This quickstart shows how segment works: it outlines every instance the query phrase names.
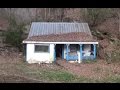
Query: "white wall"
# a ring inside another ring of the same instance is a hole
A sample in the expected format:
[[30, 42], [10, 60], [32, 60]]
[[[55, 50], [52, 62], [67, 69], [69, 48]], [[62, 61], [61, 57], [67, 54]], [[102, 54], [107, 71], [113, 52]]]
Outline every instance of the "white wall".
[[[50, 52], [48, 53], [38, 52], [34, 52], [34, 45], [36, 44], [27, 44], [27, 50], [26, 54], [27, 52], [26, 56], [27, 54], [26, 61], [29, 63], [40, 63], [44, 62], [45, 63], [51, 63], [54, 59], [54, 44], [50, 44]], [[37, 45], [38, 45], [38, 44], [37, 43]]]
[[[43, 63], [41, 62], [48, 63], [52, 63], [54, 60], [54, 44], [50, 44], [50, 52], [48, 53], [39, 53], [41, 52], [38, 53], [34, 52], [34, 45], [36, 44], [27, 44], [26, 58], [26, 61], [29, 63]], [[87, 51], [91, 48], [89, 45], [85, 45], [84, 47], [86, 52]], [[64, 48], [64, 59], [66, 59], [66, 48]], [[80, 53], [79, 50], [78, 53]], [[39, 45], [38, 43], [37, 45]], [[42, 45], [41, 43], [40, 45]], [[44, 45], [44, 44], [43, 43], [43, 45]], [[49, 45], [49, 44], [48, 43], [48, 45]]]
[[55, 45], [54, 44], [50, 44], [50, 61], [54, 61], [54, 49]]
[[66, 44], [64, 47], [64, 59], [66, 59]]

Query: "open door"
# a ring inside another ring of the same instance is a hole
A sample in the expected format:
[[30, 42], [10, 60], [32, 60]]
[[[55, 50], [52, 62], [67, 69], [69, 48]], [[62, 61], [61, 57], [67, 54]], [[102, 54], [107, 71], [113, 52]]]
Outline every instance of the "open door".
[[63, 59], [63, 55], [64, 51], [63, 53], [64, 48], [63, 50], [64, 46], [64, 44], [56, 44], [55, 49], [56, 60], [58, 58], [59, 59]]

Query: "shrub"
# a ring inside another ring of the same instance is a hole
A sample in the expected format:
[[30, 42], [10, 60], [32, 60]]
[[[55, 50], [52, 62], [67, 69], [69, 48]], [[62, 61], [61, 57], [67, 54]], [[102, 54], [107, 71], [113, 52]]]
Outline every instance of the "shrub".
[[23, 32], [25, 29], [25, 24], [23, 23], [17, 24], [17, 23], [15, 19], [11, 19], [8, 29], [8, 30], [4, 35], [5, 37], [5, 41], [6, 43], [18, 48], [21, 52], [22, 48], [22, 43], [23, 37], [22, 36], [24, 32]]
[[119, 40], [115, 40], [113, 43], [114, 47], [112, 48], [115, 48], [111, 51], [106, 51], [105, 55], [106, 57], [107, 62], [109, 63], [113, 62], [117, 62], [120, 61], [120, 41]]

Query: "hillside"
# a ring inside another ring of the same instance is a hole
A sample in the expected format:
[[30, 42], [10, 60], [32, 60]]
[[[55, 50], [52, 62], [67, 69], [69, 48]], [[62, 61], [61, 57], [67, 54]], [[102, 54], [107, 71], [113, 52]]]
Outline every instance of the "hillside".
[[[94, 37], [95, 38], [96, 38], [101, 42], [100, 45], [101, 48], [110, 47], [111, 44], [110, 43], [114, 41], [111, 39], [118, 40], [120, 39], [119, 26], [119, 19], [118, 15], [119, 9], [109, 8], [108, 9], [104, 8], [103, 9], [89, 8], [1, 8], [0, 11], [0, 29], [3, 30], [7, 30], [8, 25], [9, 27], [10, 20], [14, 19], [17, 23], [22, 23], [24, 22], [27, 28], [27, 33], [29, 32], [30, 24], [33, 21], [46, 21], [61, 22], [59, 21], [68, 22], [87, 22], [90, 26], [92, 28], [90, 28]], [[102, 58], [105, 56], [98, 55]], [[101, 50], [98, 50], [101, 52], [102, 48]]]
[[[102, 9], [96, 8], [0, 8], [0, 59], [1, 57], [0, 64], [2, 65], [0, 68], [1, 72], [0, 75], [6, 75], [4, 77], [0, 76], [0, 81], [5, 82], [11, 82], [11, 77], [15, 80], [17, 77], [19, 82], [33, 82], [43, 82], [46, 80], [45, 79], [50, 82], [53, 80], [53, 82], [73, 82], [71, 81], [78, 82], [112, 82], [112, 81], [116, 82], [120, 82], [119, 76], [120, 70], [119, 72], [120, 56], [120, 12], [119, 8], [113, 9], [115, 8], [100, 8]], [[39, 65], [33, 64], [35, 65], [29, 65], [24, 62], [23, 63], [24, 55], [23, 57], [24, 48], [23, 50], [22, 40], [27, 38], [28, 33], [30, 28], [31, 22], [84, 22], [88, 23], [93, 36], [99, 43], [97, 50], [98, 50], [97, 54], [97, 58], [98, 62], [89, 63], [85, 63], [77, 65], [74, 66], [78, 66], [77, 71], [75, 71], [78, 76], [83, 74], [83, 76], [86, 75], [86, 77], [82, 77], [78, 78], [79, 77], [74, 76], [74, 68], [70, 66], [71, 67], [67, 70], [62, 67], [62, 68], [58, 65], [57, 64]], [[93, 77], [93, 79], [88, 78], [89, 75], [92, 75], [89, 77]], [[27, 77], [32, 77], [32, 81]], [[23, 79], [22, 81], [19, 78]], [[60, 70], [60, 72], [57, 71]], [[72, 74], [70, 73], [73, 72]], [[96, 75], [94, 74], [97, 73]], [[65, 77], [62, 76], [64, 75]]]

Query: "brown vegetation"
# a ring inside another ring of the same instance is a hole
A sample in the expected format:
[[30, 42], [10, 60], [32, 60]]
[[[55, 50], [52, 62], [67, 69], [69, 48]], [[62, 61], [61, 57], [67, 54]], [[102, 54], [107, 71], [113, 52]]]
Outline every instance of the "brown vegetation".
[[[26, 26], [31, 24], [30, 23], [33, 21], [46, 21], [61, 22], [61, 21], [68, 22], [87, 22], [90, 26], [90, 27], [93, 37], [99, 41], [98, 54], [98, 55], [101, 60], [98, 59], [97, 63], [91, 64], [84, 64], [78, 65], [77, 71], [75, 69], [75, 73], [88, 77], [89, 76], [92, 78], [96, 78], [96, 79], [100, 77], [109, 76], [114, 75], [112, 76], [118, 75], [119, 77], [119, 65], [116, 63], [110, 63], [115, 61], [119, 62], [120, 60], [120, 28], [119, 30], [120, 24], [120, 11], [117, 7], [116, 9], [112, 8], [107, 8], [109, 9], [103, 8], [99, 9], [95, 8], [52, 8], [21, 8], [1, 8], [0, 11], [0, 27], [1, 31], [6, 30], [7, 32], [8, 28], [6, 28], [12, 24], [9, 23], [13, 23], [12, 21], [13, 17], [17, 22], [15, 26], [18, 25], [19, 27], [19, 24], [24, 22]], [[0, 45], [1, 46], [0, 51], [0, 60], [1, 68], [0, 66], [1, 73], [7, 72], [8, 73], [16, 73], [16, 72], [21, 75], [20, 72], [24, 72], [20, 70], [15, 68], [18, 66], [14, 67], [20, 59], [22, 57], [21, 54], [17, 53], [13, 50], [9, 51], [9, 48], [2, 47], [4, 46], [5, 45], [1, 45], [2, 44], [4, 43], [0, 43]], [[14, 28], [16, 32], [19, 29], [15, 29], [13, 25], [13, 30]], [[23, 65], [25, 63], [23, 63], [19, 65]], [[29, 31], [29, 28], [27, 28], [28, 30], [26, 31]], [[20, 58], [16, 58], [19, 56], [20, 56]], [[12, 69], [9, 71], [10, 67]], [[1, 34], [0, 37], [1, 38], [2, 38]], [[16, 63], [14, 64], [12, 63], [14, 62]], [[14, 65], [11, 65], [10, 63], [11, 63]], [[3, 64], [3, 68], [2, 66]]]

